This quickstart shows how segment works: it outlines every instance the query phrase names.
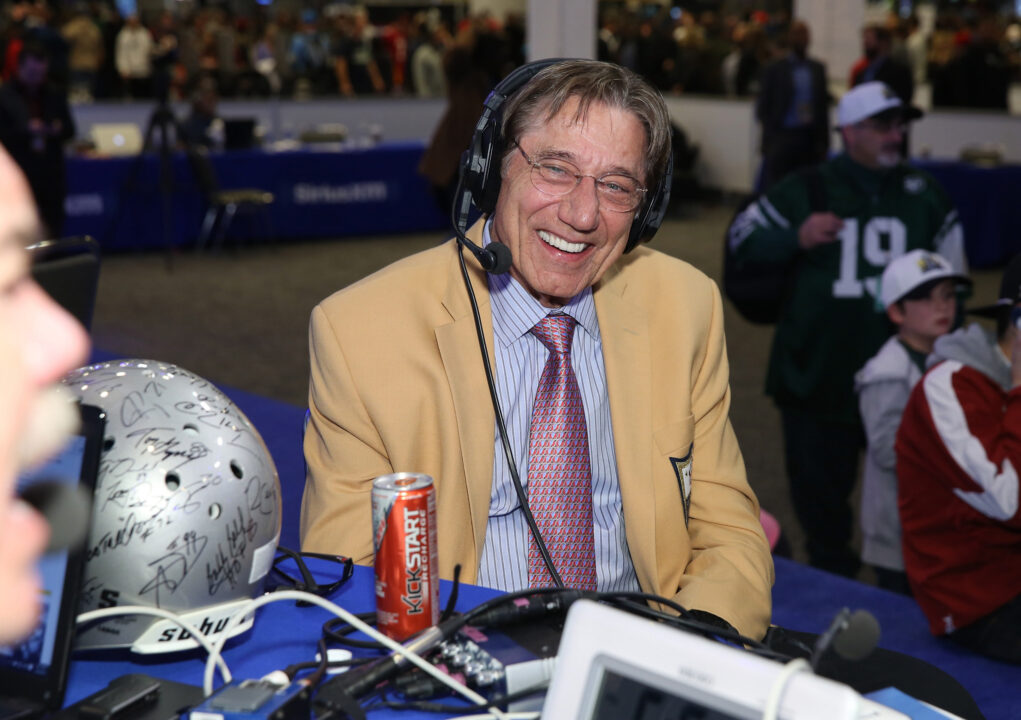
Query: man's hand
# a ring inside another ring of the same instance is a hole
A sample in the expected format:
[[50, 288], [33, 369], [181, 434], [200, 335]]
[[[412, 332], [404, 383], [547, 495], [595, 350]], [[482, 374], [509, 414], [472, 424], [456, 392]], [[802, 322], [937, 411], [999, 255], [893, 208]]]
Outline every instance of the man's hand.
[[809, 250], [821, 244], [833, 242], [843, 226], [843, 220], [831, 212], [818, 212], [812, 214], [803, 222], [798, 231], [798, 244], [802, 249]]

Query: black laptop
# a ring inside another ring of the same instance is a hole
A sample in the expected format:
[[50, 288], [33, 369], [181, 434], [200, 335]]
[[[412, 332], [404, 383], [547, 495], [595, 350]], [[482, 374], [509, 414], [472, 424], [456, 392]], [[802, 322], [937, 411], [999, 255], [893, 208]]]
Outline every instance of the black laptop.
[[[39, 625], [28, 639], [16, 646], [0, 647], [0, 720], [7, 720], [35, 718], [59, 709], [63, 703], [74, 633], [74, 619], [77, 614], [85, 550], [83, 542], [80, 547], [46, 554], [40, 562], [43, 589], [42, 610]], [[59, 482], [78, 485], [91, 497], [97, 478], [105, 422], [103, 413], [94, 406], [80, 405], [82, 419], [81, 428], [63, 451], [42, 467], [18, 478], [19, 490], [37, 481]]]

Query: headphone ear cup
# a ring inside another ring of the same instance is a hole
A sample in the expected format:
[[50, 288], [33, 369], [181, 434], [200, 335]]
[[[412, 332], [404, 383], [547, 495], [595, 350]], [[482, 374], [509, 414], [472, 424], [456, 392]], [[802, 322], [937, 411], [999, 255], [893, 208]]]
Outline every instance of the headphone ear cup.
[[501, 185], [501, 175], [499, 166], [503, 153], [503, 145], [500, 141], [499, 132], [499, 121], [488, 122], [476, 134], [478, 141], [473, 151], [473, 162], [480, 167], [472, 174], [476, 182], [472, 187], [473, 201], [482, 214], [491, 214], [495, 209]]
[[673, 163], [672, 150], [665, 167], [664, 174], [649, 200], [642, 205], [639, 213], [632, 224], [627, 244], [624, 253], [631, 252], [639, 243], [649, 241], [656, 233], [664, 220], [669, 202], [672, 183]]
[[495, 107], [489, 106], [493, 99], [492, 95], [487, 101], [486, 106], [473, 134], [469, 146], [462, 154], [459, 168], [461, 193], [456, 202], [457, 223], [462, 229], [466, 229], [469, 208], [464, 199], [464, 194], [471, 198], [471, 202], [481, 213], [490, 213], [494, 210], [500, 187], [500, 177], [498, 169], [494, 170], [493, 163], [498, 162], [501, 154], [494, 137], [498, 132], [498, 123], [492, 119], [493, 114], [499, 110], [499, 102], [495, 103]]
[[[483, 112], [475, 128], [468, 150], [462, 154], [460, 172], [464, 192], [469, 192], [473, 205], [484, 214], [492, 213], [495, 208], [501, 185], [500, 165], [505, 148], [504, 140], [501, 136], [503, 105], [507, 99], [528, 82], [534, 75], [547, 66], [562, 62], [563, 58], [551, 58], [526, 64], [514, 70], [495, 87], [485, 102]], [[463, 208], [465, 204], [458, 200], [458, 208]], [[459, 222], [467, 220], [462, 217]]]

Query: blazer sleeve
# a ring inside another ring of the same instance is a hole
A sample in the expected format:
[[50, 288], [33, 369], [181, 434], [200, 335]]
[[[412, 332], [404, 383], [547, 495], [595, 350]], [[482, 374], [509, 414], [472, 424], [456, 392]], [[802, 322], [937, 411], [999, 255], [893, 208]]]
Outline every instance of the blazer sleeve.
[[706, 327], [702, 352], [694, 357], [697, 363], [693, 377], [691, 406], [694, 419], [694, 434], [689, 528], [691, 558], [684, 572], [676, 600], [685, 607], [710, 612], [726, 620], [744, 634], [757, 639], [763, 636], [771, 618], [771, 589], [774, 578], [773, 563], [759, 518], [759, 504], [747, 480], [743, 459], [729, 417], [730, 404], [729, 367], [726, 355], [722, 302], [715, 284], [710, 283], [712, 294], [711, 315]]
[[350, 371], [343, 347], [335, 327], [323, 306], [319, 305], [313, 310], [310, 323], [310, 371], [309, 416], [304, 437], [304, 450], [307, 467], [306, 484], [301, 507], [300, 525], [301, 547], [307, 551], [338, 553], [352, 557], [356, 563], [371, 563], [374, 554], [371, 525], [371, 487], [373, 478], [393, 471], [382, 440], [367, 411]]

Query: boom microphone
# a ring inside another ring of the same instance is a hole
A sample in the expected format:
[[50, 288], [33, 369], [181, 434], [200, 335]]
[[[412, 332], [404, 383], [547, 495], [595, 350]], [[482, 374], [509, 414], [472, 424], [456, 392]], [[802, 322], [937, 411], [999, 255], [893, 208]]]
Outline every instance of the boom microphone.
[[456, 238], [460, 244], [471, 252], [484, 270], [492, 274], [502, 274], [508, 272], [512, 263], [512, 257], [510, 249], [504, 244], [497, 242], [490, 242], [486, 248], [481, 248], [467, 238], [467, 223], [472, 204], [471, 192], [464, 192], [463, 166], [462, 166], [455, 192], [455, 201], [451, 209], [451, 219]]
[[19, 492], [19, 497], [45, 518], [50, 528], [50, 536], [45, 552], [52, 552], [75, 547], [84, 541], [91, 524], [91, 499], [82, 488], [57, 481], [40, 481], [31, 484]]
[[510, 249], [501, 242], [490, 242], [485, 248], [481, 248], [470, 241], [463, 235], [457, 234], [458, 241], [474, 255], [484, 270], [492, 274], [503, 274], [509, 271], [512, 263], [512, 255]]
[[843, 659], [853, 661], [864, 659], [872, 652], [878, 643], [880, 635], [880, 626], [875, 616], [865, 610], [860, 609], [852, 612], [846, 606], [838, 613], [825, 632], [819, 637], [814, 646], [810, 660], [813, 671], [830, 647]]

